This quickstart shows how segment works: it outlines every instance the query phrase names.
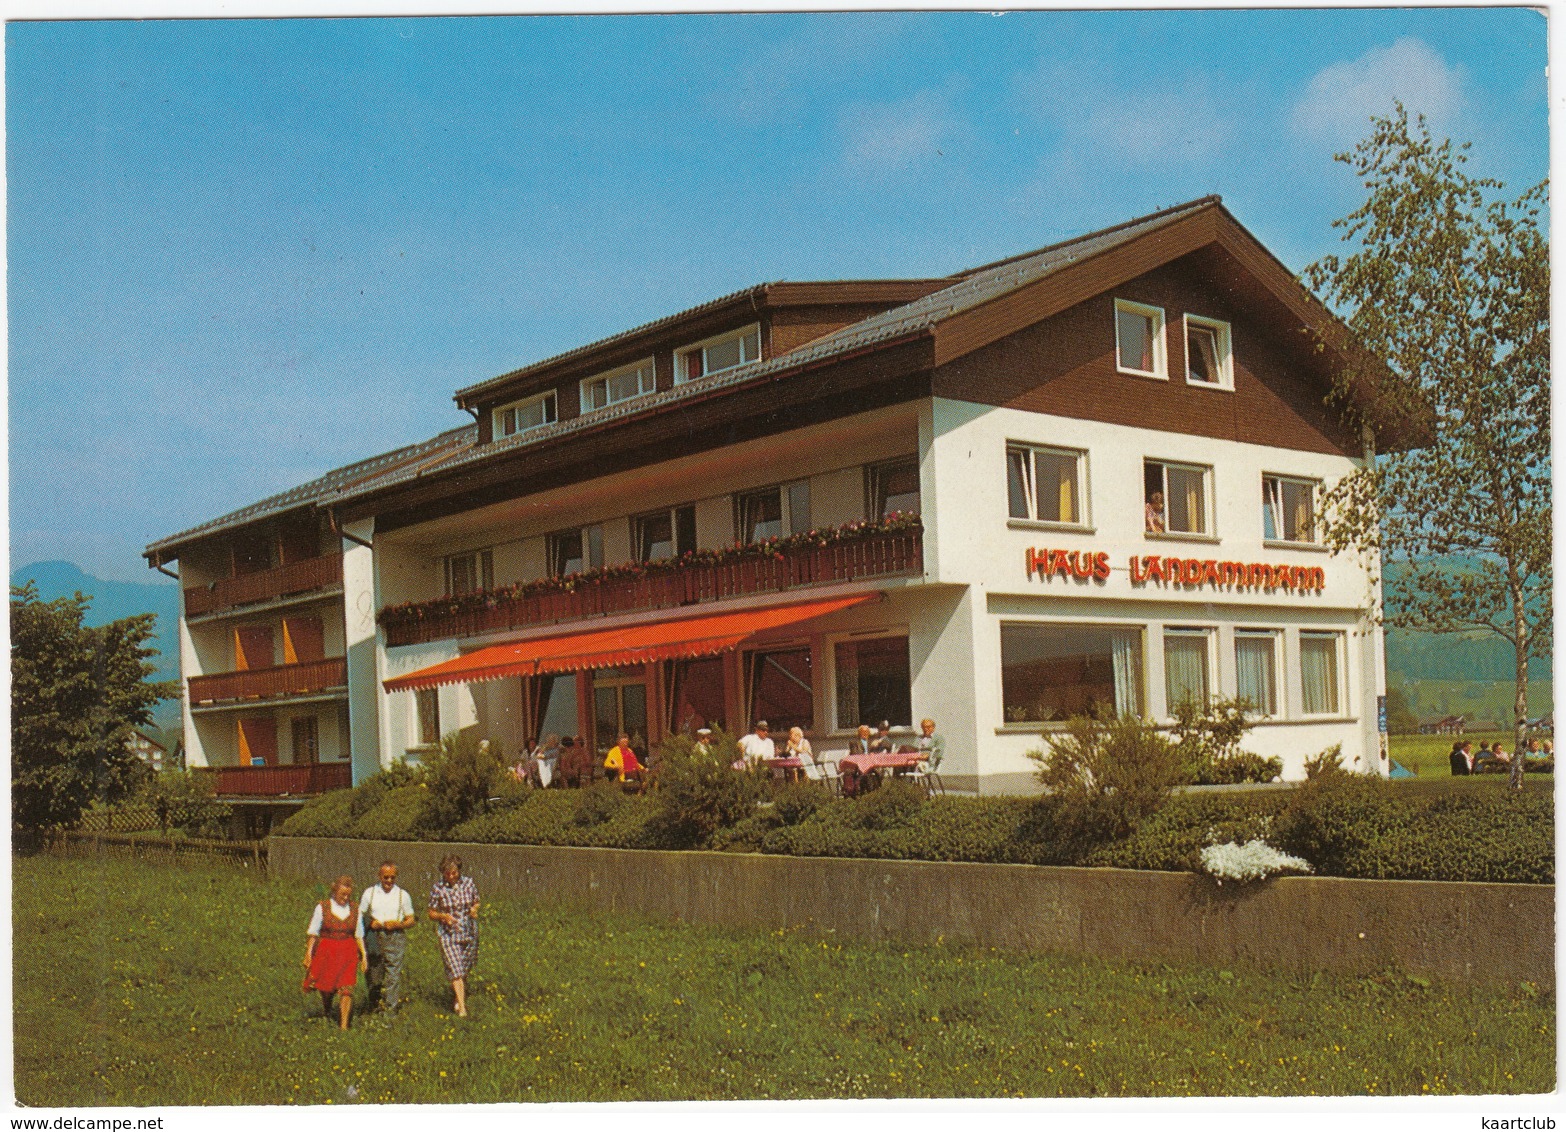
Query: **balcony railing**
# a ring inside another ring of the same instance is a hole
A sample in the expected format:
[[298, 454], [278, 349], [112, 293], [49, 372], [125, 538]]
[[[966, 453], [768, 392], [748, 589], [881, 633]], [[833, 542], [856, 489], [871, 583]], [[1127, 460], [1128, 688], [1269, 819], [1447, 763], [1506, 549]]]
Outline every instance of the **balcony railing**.
[[269, 600], [306, 593], [342, 584], [342, 555], [338, 553], [305, 560], [263, 571], [218, 580], [210, 585], [187, 587], [184, 592], [185, 614], [190, 617]]
[[626, 612], [677, 608], [744, 596], [776, 593], [826, 583], [922, 572], [922, 539], [920, 530], [914, 529], [816, 547], [789, 549], [774, 556], [743, 559], [729, 563], [691, 565], [638, 578], [582, 583], [572, 590], [496, 598], [489, 607], [458, 612], [426, 612], [418, 618], [402, 616], [384, 621], [387, 645], [402, 645], [481, 635]]
[[271, 766], [193, 768], [197, 774], [213, 781], [217, 796], [268, 797], [315, 795], [352, 786], [351, 765], [345, 762]]
[[346, 658], [330, 658], [324, 660], [256, 669], [189, 677], [190, 702], [194, 705], [240, 700], [262, 699], [311, 694], [347, 687]]

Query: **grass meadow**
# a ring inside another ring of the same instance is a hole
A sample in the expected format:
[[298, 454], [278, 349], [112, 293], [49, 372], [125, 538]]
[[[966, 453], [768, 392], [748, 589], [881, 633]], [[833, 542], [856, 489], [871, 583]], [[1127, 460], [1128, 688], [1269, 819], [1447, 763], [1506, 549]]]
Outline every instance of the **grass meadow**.
[[318, 888], [197, 866], [39, 857], [14, 859], [15, 1079], [19, 1103], [47, 1107], [902, 1097], [1483, 1094], [1545, 1093], [1554, 1087], [1554, 998], [1527, 984], [1479, 991], [1390, 973], [1375, 978], [1303, 977], [1014, 954], [956, 946], [893, 947], [846, 944], [793, 932], [742, 932], [565, 913], [496, 900], [486, 906], [468, 1020], [453, 1016], [430, 925], [422, 923], [411, 938], [403, 1014], [391, 1022], [357, 1015], [347, 1034], [319, 1016], [319, 998], [299, 992], [304, 927]]

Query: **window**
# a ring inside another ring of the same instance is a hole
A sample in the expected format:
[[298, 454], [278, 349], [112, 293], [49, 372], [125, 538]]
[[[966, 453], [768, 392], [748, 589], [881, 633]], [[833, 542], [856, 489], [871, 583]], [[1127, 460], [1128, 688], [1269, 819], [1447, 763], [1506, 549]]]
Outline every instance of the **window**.
[[1115, 302], [1115, 320], [1117, 369], [1122, 372], [1164, 379], [1168, 377], [1164, 341], [1164, 311], [1160, 308], [1118, 299]]
[[440, 740], [439, 721], [438, 688], [417, 689], [414, 694], [415, 722], [415, 732], [417, 745], [425, 747], [437, 746]]
[[1210, 535], [1212, 531], [1209, 493], [1211, 469], [1206, 467], [1146, 460], [1144, 466], [1145, 532], [1153, 534], [1164, 533]]
[[692, 504], [636, 517], [632, 520], [634, 541], [638, 560], [644, 562], [679, 557], [695, 549], [695, 510]]
[[602, 527], [597, 525], [558, 532], [547, 537], [546, 543], [551, 577], [559, 578], [583, 572], [584, 570], [601, 568], [604, 564]]
[[1312, 544], [1317, 541], [1314, 520], [1319, 481], [1272, 475], [1263, 475], [1263, 517], [1264, 539], [1271, 541], [1283, 541]]
[[1142, 710], [1142, 635], [1140, 629], [1096, 626], [1002, 623], [1001, 630], [1003, 712], [1006, 723], [1062, 722], [1074, 715], [1089, 714], [1100, 707], [1121, 715], [1140, 715]]
[[1302, 687], [1302, 709], [1305, 715], [1336, 715], [1340, 713], [1340, 646], [1341, 634], [1333, 632], [1300, 631], [1300, 671]]
[[676, 382], [681, 383], [699, 378], [709, 374], [757, 361], [759, 357], [759, 327], [753, 326], [744, 330], [723, 335], [678, 352], [675, 358]]
[[810, 492], [808, 479], [789, 484], [742, 493], [735, 496], [735, 520], [739, 541], [749, 543], [808, 531], [810, 523]]
[[1070, 449], [1042, 448], [1013, 444], [1007, 447], [1007, 469], [1009, 513], [1012, 518], [1073, 525], [1086, 525], [1084, 488], [1086, 453]]
[[319, 762], [319, 741], [317, 721], [314, 717], [299, 717], [291, 721], [292, 761], [296, 764], [314, 764]]
[[1269, 717], [1278, 715], [1277, 688], [1277, 632], [1269, 630], [1235, 630], [1235, 651], [1237, 678], [1237, 696], [1250, 702], [1258, 714]]
[[1177, 705], [1191, 702], [1205, 708], [1210, 698], [1209, 657], [1209, 631], [1204, 629], [1169, 628], [1163, 636], [1166, 686], [1166, 711], [1172, 715]]
[[443, 562], [445, 596], [451, 597], [491, 589], [493, 585], [492, 552], [486, 549], [446, 557]]
[[750, 713], [744, 724], [745, 731], [758, 720], [766, 719], [773, 735], [786, 736], [789, 728], [796, 726], [808, 731], [814, 727], [814, 706], [811, 651], [807, 646], [752, 653], [747, 656], [747, 669]]
[[534, 428], [553, 423], [557, 420], [555, 392], [549, 391], [531, 398], [498, 408], [493, 412], [493, 432], [496, 439], [508, 437]]
[[1186, 356], [1186, 378], [1188, 383], [1227, 389], [1233, 389], [1231, 337], [1228, 323], [1187, 314], [1185, 318]]
[[918, 460], [912, 457], [890, 462], [866, 467], [867, 517], [873, 520], [886, 517], [895, 513], [920, 514], [920, 488]]
[[835, 724], [838, 729], [852, 729], [865, 722], [873, 726], [883, 719], [895, 727], [912, 727], [911, 684], [908, 640], [906, 636], [840, 641], [833, 648], [836, 696]]
[[653, 360], [649, 358], [643, 362], [581, 382], [581, 407], [584, 412], [632, 399], [655, 391], [655, 372]]

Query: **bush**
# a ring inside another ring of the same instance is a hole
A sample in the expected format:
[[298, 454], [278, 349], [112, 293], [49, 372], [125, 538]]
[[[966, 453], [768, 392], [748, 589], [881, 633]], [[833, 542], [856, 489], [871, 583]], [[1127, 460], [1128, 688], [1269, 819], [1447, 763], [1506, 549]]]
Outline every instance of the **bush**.
[[1297, 789], [1279, 820], [1274, 844], [1310, 862], [1319, 874], [1368, 878], [1553, 883], [1553, 800], [1548, 793], [1498, 790], [1464, 790], [1425, 794], [1403, 791], [1374, 777], [1344, 773], [1328, 775]]
[[1212, 759], [1200, 764], [1192, 771], [1191, 785], [1231, 785], [1245, 783], [1271, 783], [1281, 776], [1283, 767], [1282, 759], [1278, 757], [1265, 757], [1246, 751], [1238, 751], [1223, 757]]
[[424, 774], [420, 768], [414, 767], [401, 760], [397, 760], [384, 769], [366, 779], [354, 788], [350, 812], [357, 819], [376, 807], [389, 792], [424, 780]]
[[671, 734], [658, 746], [651, 797], [656, 801], [658, 841], [671, 847], [689, 848], [707, 845], [717, 831], [750, 817], [767, 787], [767, 780], [759, 774], [731, 769], [740, 752], [732, 738], [717, 728], [705, 751], [687, 735]]
[[578, 791], [531, 790], [520, 804], [507, 809], [491, 811], [454, 828], [449, 835], [453, 840], [470, 842], [551, 845], [578, 844], [578, 834], [573, 822], [579, 802]]
[[927, 798], [923, 788], [894, 776], [864, 796], [856, 799], [845, 810], [851, 828], [866, 830], [886, 830], [907, 826], [925, 804]]
[[488, 798], [494, 795], [508, 773], [499, 748], [480, 738], [471, 730], [450, 733], [443, 737], [439, 748], [428, 761], [425, 776], [433, 802], [431, 819], [436, 830], [448, 830], [484, 812]]
[[1039, 764], [1037, 779], [1057, 799], [1054, 820], [1057, 836], [1066, 839], [1076, 852], [1084, 854], [1097, 845], [1124, 838], [1144, 819], [1162, 805], [1174, 787], [1189, 778], [1189, 752], [1164, 737], [1152, 723], [1133, 717], [1102, 714], [1092, 717], [1075, 717], [1068, 721], [1065, 733], [1045, 735], [1050, 751], [1031, 751], [1028, 756]]
[[414, 840], [438, 838], [443, 831], [438, 824], [438, 807], [427, 785], [421, 782], [395, 788], [384, 793], [377, 804], [354, 823], [351, 836], [375, 840]]
[[1184, 794], [1171, 799], [1167, 804], [1143, 821], [1127, 838], [1094, 850], [1083, 863], [1097, 866], [1174, 871], [1199, 871], [1201, 850], [1214, 843], [1245, 842], [1269, 837], [1277, 813], [1284, 807], [1286, 795], [1282, 791], [1239, 794]]
[[351, 837], [350, 831], [354, 823], [351, 807], [354, 793], [350, 788], [326, 793], [309, 802], [273, 831], [276, 835], [310, 837]]
[[577, 792], [571, 818], [571, 824], [580, 827], [594, 827], [611, 821], [621, 809], [631, 804], [631, 800], [619, 783], [605, 780], [600, 780]]
[[1340, 774], [1345, 772], [1342, 760], [1342, 744], [1334, 744], [1306, 760], [1304, 767], [1307, 780], [1318, 780], [1331, 775]]
[[179, 831], [191, 836], [216, 836], [221, 834], [225, 821], [232, 813], [231, 806], [214, 800], [212, 781], [187, 770], [170, 769], [151, 776], [141, 785], [133, 804], [146, 807], [154, 813], [158, 828], [164, 832]]
[[805, 781], [781, 785], [774, 790], [770, 812], [775, 816], [777, 825], [797, 825], [834, 800], [831, 791], [820, 783]]

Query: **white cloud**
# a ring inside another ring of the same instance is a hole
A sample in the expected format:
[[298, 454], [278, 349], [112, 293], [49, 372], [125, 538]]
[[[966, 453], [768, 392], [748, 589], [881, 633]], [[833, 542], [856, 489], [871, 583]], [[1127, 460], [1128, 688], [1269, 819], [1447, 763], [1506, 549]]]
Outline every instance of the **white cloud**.
[[861, 104], [847, 108], [839, 118], [842, 159], [851, 168], [876, 174], [888, 173], [927, 164], [942, 154], [944, 148], [954, 140], [962, 126], [942, 96], [926, 91], [895, 103]]
[[1057, 132], [1058, 141], [1047, 167], [1134, 169], [1141, 171], [1195, 167], [1214, 162], [1230, 148], [1235, 132], [1232, 117], [1213, 95], [1211, 83], [1204, 74], [1190, 73], [1178, 82], [1147, 86], [1110, 86], [1098, 72], [1079, 67], [1044, 66], [1027, 76], [1019, 90], [1023, 102]]
[[1314, 75], [1292, 112], [1295, 128], [1308, 137], [1341, 145], [1352, 143], [1367, 134], [1370, 116], [1389, 114], [1400, 100], [1411, 115], [1424, 114], [1434, 127], [1453, 118], [1464, 104], [1462, 68], [1448, 64], [1440, 54], [1418, 39], [1404, 37], [1387, 47], [1374, 48], [1355, 60], [1332, 64]]

